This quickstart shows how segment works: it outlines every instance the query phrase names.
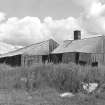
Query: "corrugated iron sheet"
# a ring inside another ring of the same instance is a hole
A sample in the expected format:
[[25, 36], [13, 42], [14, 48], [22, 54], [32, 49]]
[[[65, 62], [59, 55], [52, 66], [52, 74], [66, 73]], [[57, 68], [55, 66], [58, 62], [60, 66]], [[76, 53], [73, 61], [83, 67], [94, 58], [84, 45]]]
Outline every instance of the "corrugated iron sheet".
[[75, 40], [70, 43], [69, 44], [69, 45], [65, 47], [61, 47], [64, 45], [61, 45], [52, 52], [53, 54], [60, 53], [73, 52], [77, 52], [92, 53], [105, 53], [105, 47], [102, 46], [105, 46], [104, 44], [105, 42], [105, 36], [100, 36], [96, 37], [88, 38], [80, 40]]
[[39, 43], [33, 44], [29, 46], [27, 46], [23, 48], [17, 50], [11, 51], [11, 52], [0, 55], [0, 57], [5, 57], [19, 55], [23, 54], [26, 55], [48, 55], [50, 53], [50, 48], [51, 50], [53, 49], [48, 47], [52, 47], [50, 46], [50, 42], [53, 43], [53, 47], [52, 45], [53, 48], [57, 46], [58, 46], [57, 42], [53, 41], [55, 40], [49, 39], [51, 40], [44, 41]]

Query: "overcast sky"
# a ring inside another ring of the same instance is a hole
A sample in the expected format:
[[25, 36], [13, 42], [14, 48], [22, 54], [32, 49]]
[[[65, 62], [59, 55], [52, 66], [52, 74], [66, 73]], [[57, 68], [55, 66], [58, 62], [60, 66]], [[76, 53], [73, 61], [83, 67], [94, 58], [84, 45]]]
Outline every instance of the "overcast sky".
[[78, 17], [80, 14], [82, 10], [80, 7], [73, 2], [71, 1], [73, 0], [0, 0], [0, 11], [4, 12], [6, 13], [8, 17], [15, 17], [13, 16], [18, 17], [31, 16], [40, 17], [38, 18], [42, 19], [48, 16], [52, 17], [56, 19], [66, 18], [71, 16]]

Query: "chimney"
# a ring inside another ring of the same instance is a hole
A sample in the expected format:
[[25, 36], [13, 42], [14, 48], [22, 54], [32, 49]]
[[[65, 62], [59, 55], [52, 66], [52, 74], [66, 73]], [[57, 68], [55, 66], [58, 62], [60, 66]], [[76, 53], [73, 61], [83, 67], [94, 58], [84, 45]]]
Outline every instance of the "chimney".
[[74, 40], [80, 40], [81, 38], [81, 31], [79, 30], [75, 30], [74, 33]]

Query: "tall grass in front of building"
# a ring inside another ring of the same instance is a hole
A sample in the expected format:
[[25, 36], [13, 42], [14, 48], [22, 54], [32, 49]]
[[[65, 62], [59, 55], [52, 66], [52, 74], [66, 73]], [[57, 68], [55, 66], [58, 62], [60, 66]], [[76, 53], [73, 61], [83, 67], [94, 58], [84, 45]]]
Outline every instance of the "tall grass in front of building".
[[26, 89], [28, 92], [29, 90], [33, 91], [40, 88], [49, 87], [53, 88], [60, 92], [67, 92], [65, 91], [75, 92], [73, 93], [80, 91], [81, 89], [81, 82], [97, 82], [100, 84], [101, 84], [105, 83], [105, 66], [101, 66], [97, 68], [95, 67], [93, 68], [89, 66], [85, 66], [76, 65], [72, 63], [68, 64], [40, 64], [34, 65], [30, 67], [16, 67], [14, 68], [4, 64], [2, 65], [0, 65], [0, 89]]

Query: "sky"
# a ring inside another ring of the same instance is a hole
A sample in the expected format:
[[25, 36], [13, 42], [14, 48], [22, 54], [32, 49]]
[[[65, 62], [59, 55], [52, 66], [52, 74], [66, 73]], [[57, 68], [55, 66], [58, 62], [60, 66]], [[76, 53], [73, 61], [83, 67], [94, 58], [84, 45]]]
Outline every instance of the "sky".
[[48, 16], [53, 17], [55, 19], [59, 19], [66, 18], [70, 16], [78, 17], [79, 16], [82, 9], [79, 6], [75, 5], [75, 3], [71, 0], [0, 0], [0, 9], [1, 11], [6, 13], [8, 17], [17, 17], [21, 18], [26, 16], [39, 17], [41, 19], [42, 19]]
[[73, 39], [73, 31], [76, 30], [81, 30], [81, 32], [82, 38], [86, 37], [90, 37], [92, 36], [102, 34], [100, 35], [105, 35], [105, 0], [0, 0], [0, 41], [5, 43], [8, 44], [19, 46], [24, 46], [35, 43], [52, 38], [58, 42], [60, 42], [64, 40], [69, 40]]

